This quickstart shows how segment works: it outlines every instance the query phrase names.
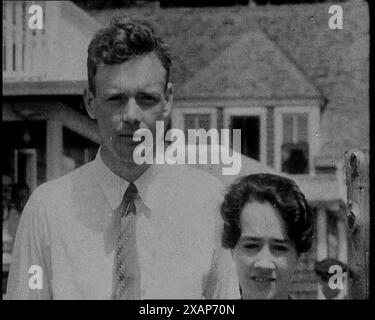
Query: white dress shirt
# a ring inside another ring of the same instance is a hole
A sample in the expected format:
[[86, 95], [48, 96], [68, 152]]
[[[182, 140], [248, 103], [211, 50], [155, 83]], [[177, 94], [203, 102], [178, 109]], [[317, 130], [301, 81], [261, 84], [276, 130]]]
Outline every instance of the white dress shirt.
[[[8, 283], [7, 299], [111, 299], [114, 284], [114, 259], [120, 224], [120, 206], [123, 195], [129, 183], [112, 172], [103, 162], [98, 152], [95, 160], [60, 178], [41, 185], [33, 192], [23, 212], [16, 237]], [[217, 179], [205, 172], [182, 165], [166, 165], [151, 165], [134, 183], [140, 193], [136, 200], [137, 216], [137, 244], [141, 276], [140, 283], [142, 299], [239, 299], [238, 282], [230, 251], [220, 247], [222, 222], [219, 212], [219, 207], [224, 195], [223, 187]], [[33, 265], [40, 266], [42, 271], [42, 289], [35, 288], [36, 275], [35, 270], [29, 274], [29, 268]], [[30, 289], [30, 281], [35, 284]]]

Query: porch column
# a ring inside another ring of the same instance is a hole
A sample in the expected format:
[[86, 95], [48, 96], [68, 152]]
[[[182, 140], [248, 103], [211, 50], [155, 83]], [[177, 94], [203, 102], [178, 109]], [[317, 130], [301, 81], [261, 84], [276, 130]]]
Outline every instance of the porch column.
[[62, 167], [63, 145], [63, 127], [61, 121], [51, 120], [47, 120], [46, 145], [46, 175], [47, 181], [61, 176], [62, 172]]

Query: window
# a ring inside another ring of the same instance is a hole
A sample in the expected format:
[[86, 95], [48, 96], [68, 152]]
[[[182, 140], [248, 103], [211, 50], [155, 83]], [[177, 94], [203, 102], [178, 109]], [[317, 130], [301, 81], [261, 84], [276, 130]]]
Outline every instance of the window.
[[[172, 128], [177, 128], [184, 131], [185, 137], [188, 143], [188, 129], [202, 129], [207, 131], [213, 128], [217, 129], [217, 119], [216, 108], [212, 107], [208, 107], [189, 103], [185, 106], [177, 107], [172, 112]], [[207, 143], [210, 143], [210, 139], [208, 139]]]
[[208, 114], [185, 114], [184, 117], [184, 126], [185, 134], [187, 134], [187, 130], [190, 129], [205, 129], [207, 132], [210, 128], [210, 115]]
[[232, 135], [233, 129], [241, 129], [241, 141], [240, 150], [235, 150], [245, 155], [256, 160], [260, 161], [260, 147], [261, 143], [260, 134], [260, 116], [248, 116], [244, 115], [242, 116], [232, 116], [231, 119], [230, 130], [231, 128], [231, 137], [230, 141], [231, 143], [231, 148], [233, 148], [232, 143], [233, 139]]
[[274, 127], [275, 139], [275, 169], [279, 171], [291, 174], [314, 174], [313, 157], [318, 147], [319, 119], [319, 107], [297, 107], [281, 107], [275, 108], [275, 123]]
[[[232, 102], [229, 107], [224, 108], [224, 128], [233, 129], [241, 129], [241, 149], [236, 151], [240, 152], [244, 155], [259, 161], [265, 164], [267, 163], [267, 108], [260, 106], [253, 106], [247, 101], [242, 101], [238, 102]], [[232, 143], [232, 135], [230, 140]]]
[[282, 172], [294, 174], [305, 174], [309, 172], [309, 164], [308, 127], [308, 114], [306, 113], [295, 114], [291, 113], [282, 114], [283, 140], [281, 147], [281, 152]]

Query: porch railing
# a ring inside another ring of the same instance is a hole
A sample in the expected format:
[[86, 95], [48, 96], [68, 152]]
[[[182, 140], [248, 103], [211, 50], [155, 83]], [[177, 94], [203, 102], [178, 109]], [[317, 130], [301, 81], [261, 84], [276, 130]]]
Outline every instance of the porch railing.
[[[42, 79], [46, 74], [47, 45], [46, 28], [46, 7], [49, 5], [43, 1], [3, 1], [3, 78], [7, 81], [26, 79]], [[32, 15], [28, 13], [29, 7], [34, 4], [40, 5], [43, 11], [43, 29], [33, 29], [29, 28], [29, 20]]]

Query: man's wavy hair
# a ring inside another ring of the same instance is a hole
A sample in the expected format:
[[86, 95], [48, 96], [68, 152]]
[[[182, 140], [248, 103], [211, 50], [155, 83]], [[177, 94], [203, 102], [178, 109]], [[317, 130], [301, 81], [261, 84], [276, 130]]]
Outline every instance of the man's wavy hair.
[[278, 209], [282, 219], [285, 223], [288, 236], [295, 246], [298, 255], [309, 250], [312, 245], [314, 224], [312, 212], [306, 200], [304, 195], [293, 180], [273, 174], [253, 174], [237, 179], [228, 189], [221, 207], [221, 214], [224, 220], [224, 227], [222, 239], [222, 244], [224, 248], [234, 249], [241, 235], [240, 217], [242, 210], [247, 203], [254, 201], [264, 202], [266, 201]]
[[109, 27], [99, 30], [92, 39], [88, 47], [88, 54], [87, 63], [89, 90], [95, 95], [95, 76], [97, 72], [98, 65], [102, 63], [110, 65], [115, 64], [120, 64], [133, 58], [151, 53], [155, 53], [166, 71], [166, 85], [169, 81], [170, 75], [171, 59], [168, 46], [163, 42], [149, 23], [143, 20], [130, 19], [125, 17], [120, 18], [118, 17], [111, 19]]

